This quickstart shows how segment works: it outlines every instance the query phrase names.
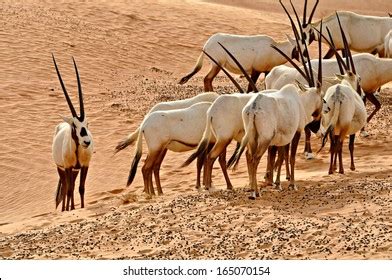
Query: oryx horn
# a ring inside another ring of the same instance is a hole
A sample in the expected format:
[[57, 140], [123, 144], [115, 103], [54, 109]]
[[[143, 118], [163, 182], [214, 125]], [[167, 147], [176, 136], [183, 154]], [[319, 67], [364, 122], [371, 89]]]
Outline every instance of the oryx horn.
[[258, 92], [258, 90], [255, 84], [243, 67], [230, 51], [223, 46], [219, 41], [218, 43], [225, 51], [233, 60], [240, 69], [250, 84], [254, 92]]
[[77, 117], [77, 115], [73, 105], [65, 87], [65, 86], [60, 73], [57, 66], [54, 56], [52, 52], [52, 56], [56, 71], [62, 88], [64, 94], [69, 107], [73, 117]]
[[219, 67], [228, 77], [236, 87], [239, 91], [240, 93], [244, 93], [245, 92], [237, 82], [230, 74], [227, 70], [222, 67], [217, 61], [204, 50], [203, 49], [203, 53], [204, 53]]

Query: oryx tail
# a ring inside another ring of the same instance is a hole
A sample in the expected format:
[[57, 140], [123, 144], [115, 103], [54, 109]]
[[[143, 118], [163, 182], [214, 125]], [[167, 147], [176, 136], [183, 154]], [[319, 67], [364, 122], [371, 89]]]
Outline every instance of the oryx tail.
[[198, 72], [199, 72], [202, 67], [203, 63], [204, 54], [202, 51], [201, 54], [199, 56], [195, 66], [194, 67], [194, 68], [190, 73], [180, 79], [179, 84], [184, 84], [192, 77]]
[[127, 186], [131, 185], [135, 177], [137, 169], [137, 167], [142, 155], [142, 140], [143, 132], [140, 128], [138, 133], [137, 136], [136, 149], [134, 158], [132, 163], [131, 168], [128, 179], [127, 184]]

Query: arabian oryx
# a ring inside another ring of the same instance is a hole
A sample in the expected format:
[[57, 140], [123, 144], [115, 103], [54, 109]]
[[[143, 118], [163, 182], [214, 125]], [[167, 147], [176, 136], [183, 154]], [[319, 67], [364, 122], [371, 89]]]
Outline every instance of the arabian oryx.
[[[363, 52], [375, 54], [379, 54], [380, 57], [384, 57], [384, 41], [387, 34], [392, 28], [392, 18], [388, 17], [379, 17], [375, 16], [361, 15], [348, 11], [339, 11], [338, 13], [341, 20], [344, 32], [347, 37], [347, 41], [350, 49], [357, 52]], [[322, 31], [323, 35], [327, 36], [326, 26], [330, 29], [333, 40], [337, 50], [344, 50], [344, 44], [340, 35], [340, 30], [336, 15], [335, 13], [323, 18], [324, 27]], [[306, 34], [309, 44], [314, 40], [316, 40], [314, 29], [320, 30], [320, 20], [313, 23], [308, 22], [303, 24], [304, 32]], [[331, 47], [325, 56], [326, 59], [332, 57], [334, 53]]]
[[[81, 201], [81, 208], [84, 208], [84, 203], [85, 183], [90, 161], [93, 151], [93, 140], [92, 135], [88, 129], [88, 123], [85, 115], [82, 88], [75, 60], [73, 59], [77, 80], [79, 97], [80, 111], [80, 116], [78, 116], [67, 92], [56, 63], [54, 56], [52, 55], [56, 71], [65, 97], [72, 115], [72, 117], [63, 117], [64, 121], [58, 125], [55, 130], [55, 134], [53, 139], [52, 152], [53, 158], [58, 170], [59, 178], [56, 195], [56, 209], [62, 200], [62, 211], [69, 210], [69, 205], [71, 201], [71, 210], [75, 209], [74, 202], [74, 188], [76, 178], [80, 168], [81, 172], [79, 190]], [[64, 203], [67, 197], [66, 204]]]
[[[310, 65], [307, 70], [305, 58], [301, 54], [301, 61], [306, 71], [302, 71], [290, 58], [289, 61], [307, 80], [310, 87], [306, 88], [300, 84], [297, 86], [289, 84], [277, 91], [256, 94], [243, 109], [242, 114], [245, 129], [245, 133], [240, 146], [229, 166], [232, 164], [237, 165], [240, 157], [247, 146], [247, 158], [248, 170], [250, 177], [250, 185], [253, 190], [253, 194], [250, 198], [255, 199], [259, 194], [256, 175], [258, 165], [262, 156], [267, 150], [269, 146], [285, 146], [291, 143], [290, 166], [290, 187], [296, 189], [294, 172], [296, 151], [301, 132], [307, 124], [311, 123], [315, 119], [320, 117], [322, 106], [322, 92], [321, 88], [322, 80], [322, 72], [320, 68], [318, 71], [318, 80], [314, 81], [313, 71]], [[273, 47], [277, 52], [284, 56], [285, 54], [277, 48]], [[298, 36], [298, 32], [295, 32], [297, 42], [302, 39]], [[308, 51], [305, 45], [306, 51], [307, 61], [310, 60]], [[319, 58], [321, 61], [321, 46], [319, 46]], [[271, 161], [267, 169], [272, 170]], [[295, 29], [290, 16], [289, 17]]]
[[330, 161], [329, 174], [332, 174], [336, 168], [336, 155], [339, 159], [339, 173], [343, 174], [344, 170], [342, 160], [342, 152], [343, 142], [346, 136], [350, 134], [349, 146], [351, 162], [350, 169], [355, 171], [354, 158], [354, 145], [355, 133], [359, 131], [365, 124], [367, 115], [365, 105], [360, 97], [347, 81], [343, 80], [341, 84], [332, 86], [328, 89], [324, 98], [322, 123], [324, 127], [327, 127], [322, 146], [320, 149], [324, 147], [326, 141], [326, 137], [330, 135], [331, 146], [330, 151]]
[[[211, 36], [206, 42], [193, 70], [179, 81], [179, 84], [184, 84], [202, 68], [205, 51], [212, 57], [223, 67], [236, 74], [243, 74], [238, 67], [225, 51], [219, 46], [218, 42], [227, 47], [232, 54], [237, 58], [247, 73], [250, 73], [253, 81], [255, 84], [261, 72], [266, 74], [274, 67], [285, 63], [288, 61], [281, 56], [276, 54], [270, 46], [274, 45], [282, 50], [289, 57], [293, 59], [298, 59], [298, 48], [295, 41], [288, 36], [286, 41], [278, 42], [266, 35], [260, 35], [248, 36], [218, 33]], [[213, 63], [210, 70], [204, 79], [204, 91], [213, 91], [212, 81], [220, 71], [219, 67]], [[247, 92], [251, 91], [250, 85]]]
[[[140, 132], [137, 139], [135, 156], [133, 160], [127, 183], [128, 187], [133, 181], [137, 170], [137, 166], [142, 154], [142, 137], [144, 136], [148, 149], [147, 157], [142, 168], [144, 183], [144, 190], [150, 195], [155, 195], [152, 179], [152, 174], [154, 171], [155, 181], [157, 186], [158, 194], [163, 194], [160, 182], [159, 172], [161, 164], [168, 150], [176, 152], [184, 152], [195, 148], [202, 137], [206, 120], [206, 113], [211, 104], [210, 102], [199, 102], [187, 108], [167, 111], [156, 111], [148, 115], [144, 120], [140, 127]], [[198, 160], [198, 180], [196, 186], [200, 189], [200, 172], [204, 159]], [[222, 171], [226, 173], [226, 165], [221, 165]]]

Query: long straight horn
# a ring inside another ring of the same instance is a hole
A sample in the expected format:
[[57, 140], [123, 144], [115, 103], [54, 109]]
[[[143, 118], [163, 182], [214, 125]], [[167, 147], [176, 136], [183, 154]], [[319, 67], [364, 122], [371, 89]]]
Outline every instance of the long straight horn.
[[299, 66], [289, 57], [281, 50], [276, 46], [271, 44], [271, 47], [288, 60], [289, 63], [303, 76], [305, 80], [309, 83], [309, 78]]
[[237, 82], [230, 74], [227, 70], [222, 67], [217, 61], [204, 50], [202, 50], [222, 71], [223, 71], [235, 86], [239, 91], [240, 93], [244, 93], [245, 92]]
[[225, 51], [233, 60], [240, 69], [250, 84], [254, 92], [258, 92], [258, 90], [255, 84], [251, 78], [250, 78], [248, 74], [239, 62], [223, 45], [219, 42], [218, 43]]
[[294, 33], [295, 37], [299, 37], [298, 32], [295, 26], [294, 22], [289, 13], [284, 5], [283, 6], [282, 0], [279, 0], [280, 3], [288, 17], [291, 23], [292, 29]]
[[322, 21], [321, 19], [320, 26], [320, 34], [318, 34], [318, 39], [319, 57], [318, 74], [318, 85], [321, 86], [322, 84], [322, 52], [321, 39], [322, 27]]
[[306, 21], [307, 4], [307, 0], [305, 0], [304, 3], [303, 18], [302, 26], [305, 27], [306, 27], [307, 22]]
[[340, 29], [346, 51], [347, 59], [347, 63], [346, 61], [348, 68], [349, 66], [348, 58], [350, 61], [352, 73], [356, 74], [355, 68], [352, 56], [351, 51], [348, 45], [347, 39], [344, 32], [342, 27], [341, 24], [340, 19], [337, 12], [336, 13], [336, 17], [337, 17]]
[[53, 54], [52, 52], [52, 56], [56, 71], [62, 88], [64, 94], [69, 107], [73, 117], [77, 117], [77, 115], [70, 98], [67, 92], [59, 71]]
[[311, 24], [312, 19], [316, 9], [319, 2], [319, 0], [317, 0], [313, 8], [308, 21], [308, 24]]
[[[329, 45], [333, 51], [337, 59], [338, 60], [340, 61], [346, 71], [348, 71], [347, 67], [344, 62], [344, 61], [336, 49], [332, 44], [318, 29], [314, 29], [317, 33], [321, 35], [321, 36]], [[329, 33], [329, 29], [327, 26], [326, 28]]]
[[[345, 70], [343, 70], [347, 68], [343, 68], [342, 64], [341, 63], [340, 58], [339, 60], [337, 56], [337, 61], [340, 73], [341, 74], [343, 75], [345, 72]], [[332, 49], [336, 49], [331, 33], [328, 27], [326, 28], [330, 39]]]
[[295, 8], [292, 2], [292, 0], [290, 0], [290, 4], [293, 10], [298, 24], [300, 31], [301, 37], [301, 41], [304, 42], [303, 33], [302, 25], [300, 21], [299, 17]]
[[73, 57], [72, 57], [76, 74], [78, 86], [79, 101], [80, 107], [80, 115], [79, 120], [82, 121], [83, 121], [85, 116], [84, 109], [83, 96], [81, 84], [79, 75], [76, 63]]

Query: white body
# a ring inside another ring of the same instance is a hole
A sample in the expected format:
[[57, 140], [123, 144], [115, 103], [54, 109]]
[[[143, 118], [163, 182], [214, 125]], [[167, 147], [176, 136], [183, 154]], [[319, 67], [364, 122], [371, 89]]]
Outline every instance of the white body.
[[233, 139], [240, 143], [244, 134], [244, 129], [241, 114], [244, 107], [254, 94], [246, 94], [234, 93], [232, 94], [225, 94], [217, 98], [208, 110], [204, 132], [201, 140], [195, 153], [188, 159], [184, 165], [188, 165], [195, 158], [205, 151], [210, 144], [216, 142], [207, 155], [207, 160], [204, 171], [205, 177], [205, 183], [206, 189], [212, 188], [212, 170], [213, 164], [217, 157], [219, 158], [223, 173], [227, 184], [227, 188], [231, 190], [232, 186], [226, 170], [226, 149]]
[[218, 33], [211, 36], [204, 45], [203, 50], [213, 57], [218, 63], [229, 71], [236, 74], [243, 74], [234, 62], [218, 43], [219, 42], [228, 49], [241, 64], [245, 70], [250, 74], [254, 70], [261, 72], [269, 71], [276, 66], [288, 61], [269, 46], [275, 45], [290, 57], [295, 45], [295, 42], [293, 43], [289, 41], [277, 42], [272, 38], [266, 35], [257, 35], [249, 36]]
[[[365, 125], [367, 116], [365, 105], [362, 100], [358, 95], [356, 91], [352, 89], [351, 85], [344, 80], [341, 84], [330, 87], [326, 93], [325, 98], [325, 102], [323, 106], [323, 124], [327, 129], [327, 135], [329, 130], [331, 131], [335, 142], [331, 144], [330, 155], [331, 153], [329, 174], [333, 173], [336, 167], [336, 157], [339, 156], [339, 173], [344, 173], [342, 157], [342, 149], [344, 140], [346, 135], [350, 135], [349, 147], [351, 160], [351, 170], [355, 170], [354, 157], [354, 145], [355, 133], [361, 129]], [[323, 147], [325, 142], [323, 140]]]
[[[357, 52], [378, 53], [381, 57], [384, 56], [384, 40], [386, 35], [392, 28], [392, 18], [388, 17], [382, 17], [362, 15], [347, 11], [339, 11], [338, 14], [345, 34], [347, 38], [349, 48]], [[322, 31], [323, 35], [329, 38], [326, 29], [327, 25], [331, 32], [334, 43], [337, 49], [344, 49], [344, 46], [338, 22], [335, 13], [323, 19], [323, 29]], [[311, 24], [314, 29], [320, 30], [320, 21]]]
[[392, 28], [385, 37], [384, 41], [385, 57], [390, 58], [392, 58]]
[[[329, 112], [323, 111], [322, 123], [324, 127], [328, 127], [330, 125], [334, 125], [334, 134], [339, 136], [342, 132], [346, 135], [356, 134], [366, 123], [366, 119], [367, 115], [365, 106], [362, 100], [355, 90], [347, 83], [342, 83], [342, 84], [331, 86], [327, 91], [323, 99], [327, 102], [322, 106], [328, 106]], [[337, 87], [341, 88], [338, 95], [337, 91]]]
[[78, 154], [76, 157], [76, 144], [72, 137], [71, 132], [72, 130], [70, 124], [63, 122], [56, 126], [54, 137], [53, 140], [52, 151], [52, 155], [55, 163], [59, 168], [63, 169], [73, 167], [75, 167], [78, 159], [80, 166], [84, 166], [88, 167], [93, 151], [93, 144], [92, 137], [91, 133], [87, 130], [88, 138], [91, 139], [91, 144], [86, 148], [81, 145], [78, 149]]
[[[242, 114], [245, 130], [245, 134], [242, 140], [241, 145], [236, 157], [237, 162], [243, 150], [248, 147], [247, 153], [249, 153], [248, 162], [248, 168], [250, 179], [250, 185], [254, 191], [254, 197], [258, 194], [256, 175], [258, 163], [269, 146], [284, 146], [290, 143], [296, 134], [299, 135], [306, 125], [312, 121], [312, 116], [317, 111], [321, 110], [321, 94], [317, 88], [310, 88], [306, 92], [299, 94], [299, 90], [293, 83], [285, 86], [279, 91], [262, 92], [254, 96], [243, 109]], [[294, 170], [295, 154], [291, 154], [291, 172], [290, 185], [294, 187]]]
[[[146, 120], [150, 114], [156, 111], [166, 111], [187, 108], [197, 103], [202, 102], [213, 102], [219, 95], [214, 92], [206, 92], [197, 95], [193, 97], [181, 100], [177, 100], [159, 103], [154, 106], [148, 113], [143, 120]], [[136, 140], [140, 131], [140, 125], [135, 131], [127, 136], [124, 140], [120, 142], [116, 148], [116, 152], [121, 150], [134, 143]]]
[[[202, 137], [206, 120], [206, 113], [211, 104], [210, 102], [201, 102], [184, 109], [178, 109], [167, 111], [155, 111], [148, 115], [140, 126], [140, 132], [137, 138], [137, 147], [135, 153], [135, 158], [132, 164], [130, 175], [128, 179], [128, 185], [131, 184], [135, 175], [138, 162], [142, 154], [142, 136], [144, 135], [148, 150], [146, 159], [142, 170], [143, 174], [145, 191], [151, 194], [154, 194], [152, 183], [152, 171], [154, 173], [159, 194], [162, 194], [159, 177], [159, 169], [167, 149], [176, 152], [184, 152], [195, 148]], [[198, 169], [198, 182], [200, 174]]]
[[[357, 74], [361, 77], [361, 87], [365, 93], [374, 93], [379, 87], [392, 80], [392, 59], [383, 58], [379, 58], [369, 54], [355, 54], [353, 58]], [[301, 82], [305, 82], [303, 78], [296, 69], [285, 65], [281, 65], [273, 69], [265, 79], [265, 85], [267, 89], [279, 89], [288, 84], [293, 83], [297, 80]], [[325, 59], [322, 61], [323, 75], [325, 77], [333, 77], [338, 73], [340, 73], [336, 59]], [[318, 59], [313, 59], [311, 62], [314, 73], [317, 73], [318, 65]], [[323, 83], [323, 88], [331, 86], [334, 83]]]

